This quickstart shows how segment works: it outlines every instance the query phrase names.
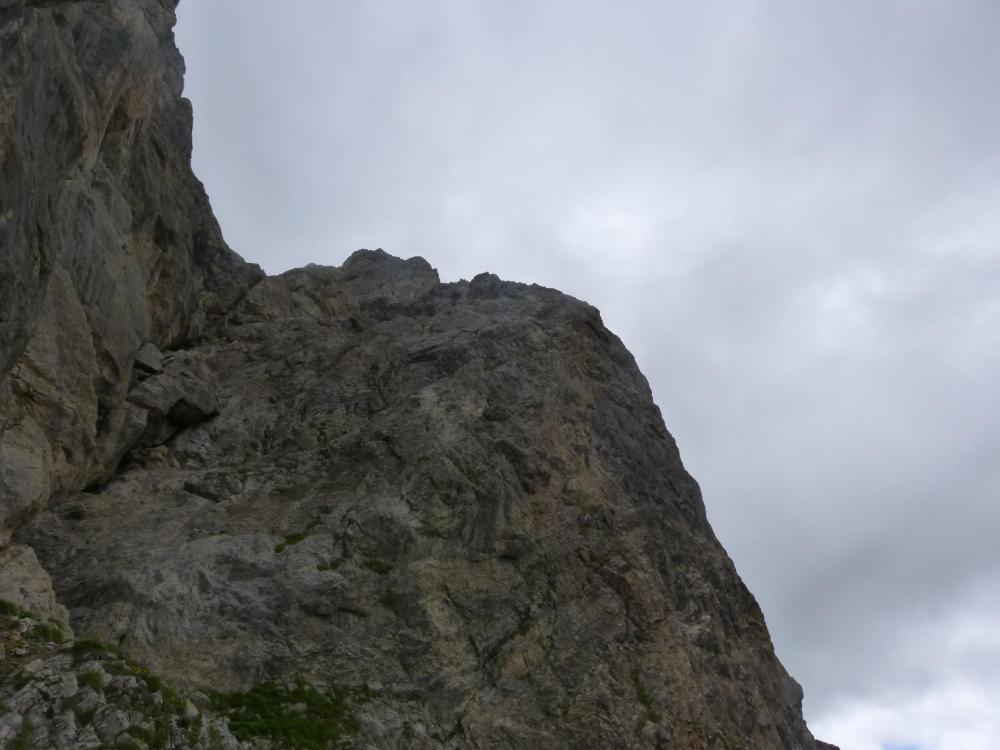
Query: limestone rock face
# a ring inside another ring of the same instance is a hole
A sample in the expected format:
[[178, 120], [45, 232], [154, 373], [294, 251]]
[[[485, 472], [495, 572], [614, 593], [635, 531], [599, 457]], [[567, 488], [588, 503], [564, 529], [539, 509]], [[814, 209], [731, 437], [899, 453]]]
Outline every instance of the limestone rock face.
[[212, 317], [232, 305], [261, 273], [226, 248], [201, 186], [190, 170], [191, 111], [181, 96], [183, 62], [173, 43], [174, 3], [152, 1], [34, 2], [3, 0], [0, 9], [0, 355], [0, 530], [44, 505], [53, 493], [75, 491], [108, 475], [134, 436], [135, 419], [126, 400], [136, 354], [147, 341], [168, 348], [199, 337], [209, 329]]
[[[46, 608], [38, 616], [58, 620], [65, 605], [78, 636], [105, 641], [192, 694], [192, 717], [130, 717], [119, 705], [152, 705], [150, 672], [122, 682], [86, 727], [104, 741], [145, 720], [178, 748], [208, 702], [234, 727], [226, 746], [297, 747], [286, 736], [248, 737], [262, 728], [215, 694], [305, 684], [326, 696], [351, 696], [337, 731], [345, 746], [360, 748], [627, 748], [797, 750], [820, 748], [801, 719], [801, 692], [774, 655], [762, 614], [710, 528], [697, 484], [689, 477], [635, 361], [591, 306], [550, 289], [506, 282], [488, 274], [446, 285], [426, 261], [361, 250], [339, 268], [312, 266], [266, 279], [225, 247], [200, 185], [189, 170], [190, 111], [180, 92], [183, 64], [172, 42], [173, 3], [166, 0], [0, 3], [0, 208], [0, 521], [17, 543], [0, 552], [0, 592], [16, 589]], [[36, 717], [37, 741], [66, 734], [60, 703], [43, 703], [30, 691], [79, 680], [80, 660], [54, 645], [37, 658], [45, 680], [20, 685], [0, 654], [0, 695]], [[209, 742], [199, 723], [191, 747]], [[311, 709], [288, 699], [291, 713]]]
[[63, 630], [23, 612], [0, 612], [0, 746], [6, 748], [36, 748], [40, 750], [76, 750], [103, 748], [159, 748], [163, 750], [239, 750], [244, 747], [232, 734], [225, 720], [201, 710], [147, 670], [130, 662], [114, 649], [89, 641], [75, 641]]
[[58, 623], [64, 630], [68, 629], [68, 613], [65, 607], [57, 602], [50, 576], [40, 564], [32, 548], [18, 545], [9, 545], [0, 551], [0, 599], [24, 611], [28, 611], [43, 619]]

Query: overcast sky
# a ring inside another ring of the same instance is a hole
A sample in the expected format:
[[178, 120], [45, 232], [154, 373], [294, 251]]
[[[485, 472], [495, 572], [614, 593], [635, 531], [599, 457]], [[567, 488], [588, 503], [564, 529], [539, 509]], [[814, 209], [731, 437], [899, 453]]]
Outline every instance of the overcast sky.
[[807, 718], [817, 735], [848, 750], [995, 750], [1000, 747], [1000, 75], [1000, 5], [994, 0], [840, 0], [836, 2], [503, 0], [336, 1], [213, 0], [181, 3], [178, 38], [188, 62], [187, 92], [195, 105], [195, 163], [231, 246], [272, 273], [311, 262], [337, 265], [360, 246], [427, 258], [448, 281], [485, 271], [558, 288], [597, 306], [643, 367], [687, 466], [702, 484], [711, 522], [765, 611], [780, 658], [805, 687]]

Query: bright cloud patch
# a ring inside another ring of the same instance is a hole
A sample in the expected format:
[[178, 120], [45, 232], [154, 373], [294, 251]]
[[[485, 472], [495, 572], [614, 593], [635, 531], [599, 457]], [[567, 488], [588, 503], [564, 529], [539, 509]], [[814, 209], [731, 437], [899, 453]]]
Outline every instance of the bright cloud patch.
[[953, 601], [954, 611], [947, 615], [913, 623], [907, 632], [900, 632], [886, 650], [892, 653], [894, 663], [909, 665], [893, 682], [897, 685], [911, 685], [909, 690], [872, 691], [870, 696], [834, 701], [811, 724], [817, 736], [840, 745], [845, 750], [995, 750], [1000, 747], [1000, 622], [997, 586], [987, 584], [974, 589]]
[[1000, 721], [997, 716], [997, 707], [1000, 703], [1000, 692], [990, 694], [980, 686], [954, 683], [905, 700], [888, 695], [883, 700], [846, 703], [837, 707], [812, 726], [814, 733], [846, 750], [996, 750], [1000, 745]]

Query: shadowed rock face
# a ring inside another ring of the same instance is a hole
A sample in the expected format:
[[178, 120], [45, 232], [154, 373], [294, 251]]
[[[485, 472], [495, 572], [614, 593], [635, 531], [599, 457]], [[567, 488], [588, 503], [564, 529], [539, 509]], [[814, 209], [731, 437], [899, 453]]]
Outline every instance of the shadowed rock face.
[[18, 585], [58, 615], [67, 606], [75, 633], [106, 640], [183, 686], [205, 690], [246, 690], [256, 684], [299, 680], [360, 695], [351, 746], [399, 748], [699, 748], [811, 750], [818, 747], [801, 718], [801, 691], [776, 660], [760, 610], [710, 529], [697, 485], [686, 472], [634, 360], [590, 306], [550, 289], [504, 282], [491, 275], [445, 285], [425, 261], [360, 250], [338, 269], [312, 266], [267, 279], [225, 248], [200, 185], [189, 171], [190, 114], [180, 92], [183, 64], [172, 42], [172, 2], [0, 3], [0, 161], [5, 165], [0, 185], [0, 365], [0, 514], [16, 541], [0, 559], [18, 559]]

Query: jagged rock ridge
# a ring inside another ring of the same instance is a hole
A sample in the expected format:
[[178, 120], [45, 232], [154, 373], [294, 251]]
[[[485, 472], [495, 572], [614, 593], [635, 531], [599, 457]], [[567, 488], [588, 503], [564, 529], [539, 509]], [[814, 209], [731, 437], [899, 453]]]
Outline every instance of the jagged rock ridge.
[[[172, 40], [174, 4], [165, 0], [9, 3], [0, 6], [0, 217], [0, 522], [12, 541], [0, 556], [0, 578], [22, 606], [68, 622], [78, 635], [108, 641], [205, 702], [212, 694], [301, 681], [330, 695], [351, 695], [348, 746], [416, 748], [820, 748], [801, 719], [801, 691], [775, 658], [762, 615], [711, 531], [696, 483], [690, 478], [633, 359], [592, 307], [553, 290], [502, 281], [491, 275], [445, 285], [426, 261], [359, 250], [340, 269], [311, 266], [268, 279], [225, 247], [200, 185], [190, 171], [190, 112], [180, 95], [183, 64]], [[0, 664], [0, 683], [24, 719], [54, 738], [59, 705], [16, 697], [29, 688]], [[70, 645], [45, 652], [35, 670], [76, 670]], [[171, 723], [164, 746], [183, 747], [186, 735]], [[61, 747], [88, 746], [68, 735]]]

